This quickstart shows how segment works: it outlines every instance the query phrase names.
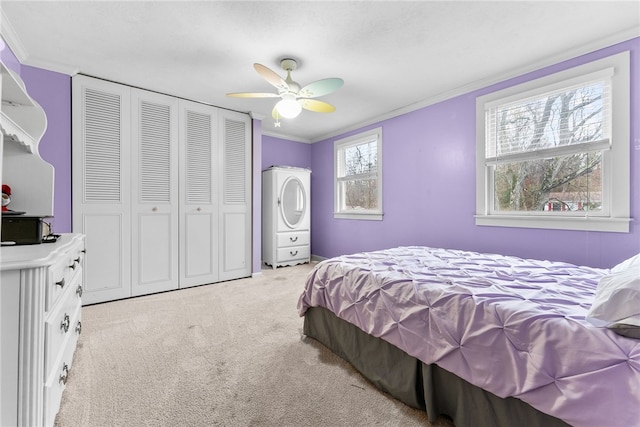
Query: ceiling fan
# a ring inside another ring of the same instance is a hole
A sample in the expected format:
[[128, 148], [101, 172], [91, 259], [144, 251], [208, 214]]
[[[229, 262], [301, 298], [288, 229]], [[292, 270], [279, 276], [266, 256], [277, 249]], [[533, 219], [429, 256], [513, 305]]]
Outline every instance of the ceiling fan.
[[339, 78], [330, 78], [319, 80], [302, 87], [291, 78], [291, 72], [297, 68], [297, 61], [288, 57], [280, 61], [281, 68], [287, 72], [287, 79], [282, 79], [278, 74], [262, 64], [254, 63], [255, 70], [269, 83], [278, 89], [278, 93], [260, 93], [250, 92], [228, 93], [226, 96], [244, 98], [281, 98], [272, 110], [272, 115], [275, 120], [276, 127], [280, 126], [279, 117], [293, 118], [299, 115], [302, 109], [317, 112], [329, 113], [335, 111], [335, 107], [329, 103], [313, 99], [330, 93], [340, 88], [344, 82]]

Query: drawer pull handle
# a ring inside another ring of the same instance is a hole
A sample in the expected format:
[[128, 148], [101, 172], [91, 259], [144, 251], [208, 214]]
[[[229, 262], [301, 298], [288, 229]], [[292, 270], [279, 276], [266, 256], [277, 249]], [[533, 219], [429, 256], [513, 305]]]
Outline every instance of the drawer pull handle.
[[74, 262], [74, 263], [78, 263], [79, 265], [81, 258], [79, 257], [75, 259]]
[[68, 379], [69, 373], [69, 368], [67, 364], [65, 363], [63, 364], [62, 373], [59, 378], [59, 383], [66, 385]]
[[76, 326], [75, 331], [78, 335], [80, 335], [82, 330], [82, 326], [81, 321], [78, 321]]
[[294, 251], [290, 251], [290, 255], [293, 256], [297, 255], [298, 253], [297, 249], [294, 253]]
[[60, 325], [60, 329], [64, 330], [65, 333], [67, 333], [69, 329], [70, 323], [70, 319], [69, 315], [65, 313], [64, 319], [63, 320]]
[[56, 282], [56, 286], [60, 286], [60, 288], [64, 288], [65, 284], [65, 280], [63, 277], [62, 280], [58, 282]]
[[69, 266], [70, 269], [75, 270], [76, 266], [77, 265], [75, 259], [74, 262], [70, 265]]
[[78, 285], [78, 286], [76, 290], [76, 294], [81, 298], [83, 293], [83, 290], [82, 285]]
[[290, 241], [292, 242], [296, 242], [298, 239], [297, 235], [296, 237], [290, 237]]
[[86, 253], [86, 249], [83, 249], [82, 251], [81, 249], [81, 253], [84, 253], [82, 254]]

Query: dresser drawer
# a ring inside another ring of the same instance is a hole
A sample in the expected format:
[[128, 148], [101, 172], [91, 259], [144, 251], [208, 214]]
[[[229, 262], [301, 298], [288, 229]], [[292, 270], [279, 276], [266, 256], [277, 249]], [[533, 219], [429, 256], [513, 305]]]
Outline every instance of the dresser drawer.
[[80, 268], [78, 273], [74, 275], [73, 279], [66, 285], [62, 294], [54, 307], [47, 315], [45, 319], [45, 353], [44, 357], [45, 367], [45, 378], [49, 377], [61, 355], [70, 340], [80, 333], [81, 301], [82, 288], [80, 279], [82, 276]]
[[280, 248], [292, 246], [300, 246], [309, 245], [310, 240], [308, 231], [301, 232], [295, 232], [281, 233], [277, 233], [276, 242], [277, 247]]
[[309, 245], [305, 246], [297, 246], [293, 247], [281, 248], [277, 249], [277, 262], [280, 263], [297, 260], [301, 261], [308, 260], [310, 256], [310, 246]]
[[58, 262], [50, 268], [45, 299], [45, 311], [52, 309], [58, 299], [76, 278], [82, 276], [78, 274], [84, 261], [84, 240], [80, 240], [66, 251]]
[[44, 386], [44, 425], [53, 426], [56, 415], [59, 409], [63, 392], [72, 366], [73, 358], [77, 343], [78, 335], [74, 333], [67, 341], [67, 345], [63, 348], [61, 355], [50, 375], [46, 379]]

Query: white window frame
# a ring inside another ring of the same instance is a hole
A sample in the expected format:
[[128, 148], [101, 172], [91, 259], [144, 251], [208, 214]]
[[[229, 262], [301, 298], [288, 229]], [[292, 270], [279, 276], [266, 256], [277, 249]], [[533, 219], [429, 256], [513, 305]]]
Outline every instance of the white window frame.
[[[334, 141], [334, 218], [343, 219], [374, 220], [383, 220], [382, 199], [382, 127], [378, 127], [349, 137]], [[342, 169], [340, 164], [341, 154], [346, 148], [369, 142], [375, 137], [377, 145], [377, 164], [376, 173], [378, 210], [368, 210], [350, 211], [341, 209], [343, 196], [341, 192], [339, 184], [342, 178], [339, 174]]]
[[[490, 226], [536, 228], [614, 232], [629, 232], [630, 211], [630, 55], [627, 51], [618, 54], [485, 95], [478, 97], [476, 103], [476, 225]], [[567, 87], [583, 78], [585, 82], [596, 73], [611, 73], [611, 149], [603, 151], [602, 170], [603, 203], [608, 203], [603, 208], [603, 213], [586, 213], [580, 216], [546, 215], [536, 215], [524, 213], [492, 213], [493, 194], [491, 168], [485, 154], [486, 108], [502, 101], [512, 102], [519, 97], [525, 99], [537, 91], [542, 92], [552, 85], [561, 86], [565, 83]]]

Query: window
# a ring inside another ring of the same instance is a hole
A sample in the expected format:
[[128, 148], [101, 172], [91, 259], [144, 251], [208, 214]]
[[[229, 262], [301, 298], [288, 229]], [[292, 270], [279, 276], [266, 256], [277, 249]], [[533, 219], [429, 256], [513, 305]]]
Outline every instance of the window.
[[378, 220], [382, 220], [382, 128], [377, 128], [372, 130], [340, 140], [334, 142], [335, 199], [334, 218]]
[[480, 97], [477, 101], [477, 182], [476, 225], [629, 232], [629, 138], [629, 56], [626, 52]]

